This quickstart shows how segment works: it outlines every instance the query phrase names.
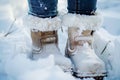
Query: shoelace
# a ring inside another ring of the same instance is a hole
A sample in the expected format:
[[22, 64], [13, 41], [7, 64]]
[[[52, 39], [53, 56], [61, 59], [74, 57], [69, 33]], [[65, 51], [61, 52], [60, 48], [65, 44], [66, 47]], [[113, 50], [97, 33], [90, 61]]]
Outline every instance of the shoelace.
[[[74, 38], [74, 42], [77, 42], [79, 44], [76, 44], [82, 47], [85, 43], [89, 43], [88, 44], [91, 45], [92, 48], [92, 44], [90, 44], [94, 41], [93, 40], [92, 36], [77, 36], [75, 37]], [[74, 53], [77, 49], [77, 47], [73, 45], [71, 46], [74, 46], [73, 50], [72, 48], [71, 50], [70, 45], [71, 47], [70, 42], [68, 42], [68, 50], [70, 53]], [[69, 40], [68, 39], [68, 41], [69, 41]], [[90, 41], [91, 42], [89, 42], [89, 41]]]

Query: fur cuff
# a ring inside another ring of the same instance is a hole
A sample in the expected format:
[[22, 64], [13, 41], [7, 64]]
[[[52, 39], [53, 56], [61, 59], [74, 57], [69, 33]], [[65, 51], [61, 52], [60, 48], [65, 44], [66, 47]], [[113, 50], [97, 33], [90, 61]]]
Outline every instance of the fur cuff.
[[97, 13], [94, 15], [86, 15], [74, 14], [69, 14], [71, 13], [64, 15], [62, 20], [63, 20], [62, 24], [63, 22], [63, 26], [72, 27], [78, 27], [83, 30], [95, 30], [99, 28], [102, 24], [103, 20], [103, 17], [98, 13]]
[[24, 17], [23, 20], [24, 25], [30, 28], [30, 29], [34, 29], [42, 31], [49, 31], [58, 30], [61, 26], [61, 19], [59, 17], [49, 18], [40, 18], [35, 16], [29, 15], [28, 15]]

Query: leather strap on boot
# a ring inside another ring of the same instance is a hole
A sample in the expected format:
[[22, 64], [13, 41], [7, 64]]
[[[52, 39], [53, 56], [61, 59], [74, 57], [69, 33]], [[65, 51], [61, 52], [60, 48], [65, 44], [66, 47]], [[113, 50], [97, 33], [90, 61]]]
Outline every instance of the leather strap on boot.
[[69, 28], [68, 31], [68, 35], [69, 39], [67, 45], [67, 53], [68, 55], [72, 55], [73, 52], [74, 54], [75, 50], [76, 52], [77, 46], [82, 46], [86, 43], [88, 43], [88, 45], [92, 48], [93, 38], [92, 34], [93, 36], [93, 31], [90, 30], [86, 30], [81, 33], [81, 35], [77, 34], [79, 30], [76, 29], [78, 28]]
[[40, 32], [40, 36], [41, 34], [40, 39], [40, 40], [42, 44], [55, 43], [57, 43], [58, 42], [57, 31], [46, 31], [44, 32]]

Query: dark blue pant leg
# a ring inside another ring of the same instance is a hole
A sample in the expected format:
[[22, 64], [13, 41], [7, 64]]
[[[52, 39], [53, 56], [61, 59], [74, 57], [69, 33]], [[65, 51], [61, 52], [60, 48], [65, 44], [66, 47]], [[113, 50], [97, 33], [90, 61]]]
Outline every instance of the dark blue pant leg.
[[90, 15], [94, 15], [94, 14], [96, 10], [96, 6], [97, 0], [68, 0], [68, 8], [67, 6], [68, 10], [68, 13], [72, 13], [81, 14]]
[[43, 18], [54, 17], [57, 15], [58, 11], [57, 10], [57, 6], [58, 0], [28, 0], [29, 8], [29, 14], [39, 17]]

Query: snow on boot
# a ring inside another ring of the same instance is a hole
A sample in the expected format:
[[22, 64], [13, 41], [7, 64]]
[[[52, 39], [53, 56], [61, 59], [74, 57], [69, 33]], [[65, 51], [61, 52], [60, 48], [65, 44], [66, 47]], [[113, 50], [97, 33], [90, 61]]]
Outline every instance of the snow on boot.
[[29, 14], [26, 18], [26, 26], [29, 26], [31, 29], [31, 35], [33, 47], [32, 48], [32, 55], [33, 59], [45, 58], [49, 56], [50, 55], [54, 55], [55, 63], [55, 64], [60, 66], [63, 70], [63, 71], [67, 72], [71, 72], [71, 69], [72, 65], [70, 59], [66, 58], [68, 57], [63, 56], [58, 47], [58, 35], [57, 30], [60, 29], [61, 25], [61, 19], [60, 21], [59, 17], [49, 18], [41, 18], [30, 15]]
[[66, 49], [66, 55], [70, 58], [74, 65], [74, 69], [73, 70], [74, 74], [73, 74], [74, 76], [82, 78], [91, 77], [95, 78], [97, 80], [102, 80], [105, 75], [106, 77], [106, 71], [104, 62], [96, 55], [92, 46], [93, 42], [93, 35], [92, 37], [93, 31], [95, 31], [99, 27], [101, 23], [101, 19], [100, 15], [96, 14], [96, 15], [89, 16], [85, 15], [71, 14], [66, 14], [65, 16], [64, 14], [63, 21], [63, 25], [68, 27], [68, 39]]

